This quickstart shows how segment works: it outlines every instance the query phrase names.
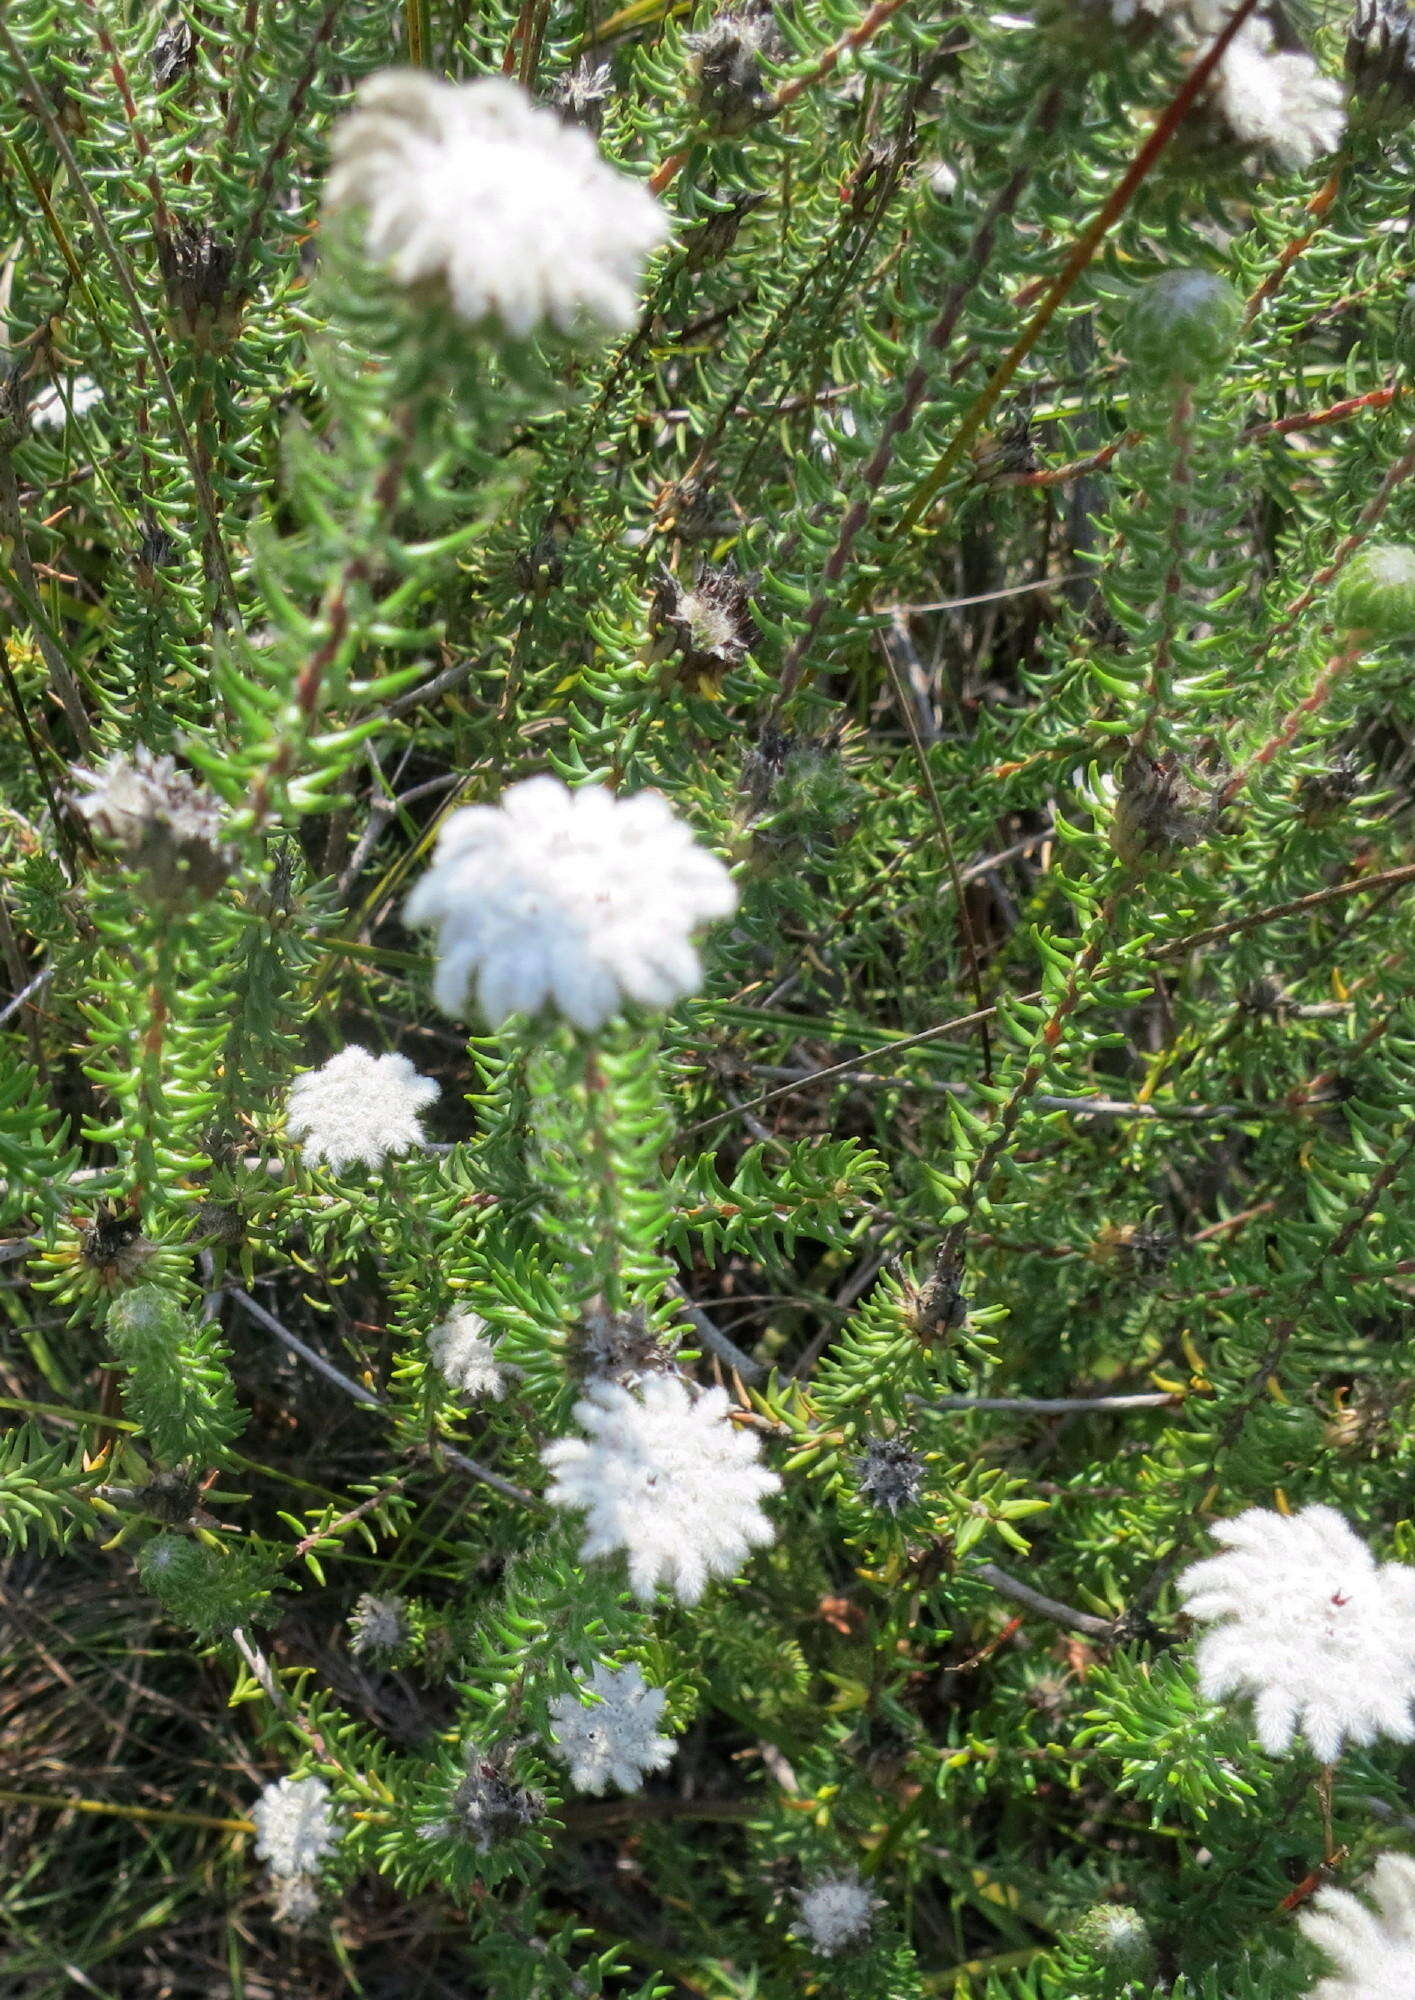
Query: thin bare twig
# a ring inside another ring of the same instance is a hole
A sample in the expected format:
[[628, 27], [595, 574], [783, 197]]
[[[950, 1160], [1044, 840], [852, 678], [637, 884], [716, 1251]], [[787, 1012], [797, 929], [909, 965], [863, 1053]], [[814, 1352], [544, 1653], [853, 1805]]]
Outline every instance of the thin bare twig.
[[[378, 1396], [340, 1371], [309, 1346], [239, 1287], [231, 1286], [216, 1296], [229, 1296], [251, 1317], [345, 1394], [365, 1407], [382, 1410], [386, 1407]], [[543, 1504], [536, 1497], [452, 1446], [439, 1442], [432, 1450], [433, 1454], [521, 1506], [539, 1511]]]
[[990, 1563], [983, 1563], [972, 1569], [970, 1574], [1012, 1600], [1064, 1627], [1100, 1638], [1112, 1638], [1115, 1631], [1115, 1621], [1102, 1618], [1075, 1609], [1049, 1597]]
[[1111, 1412], [1179, 1405], [1184, 1398], [1173, 1392], [1143, 1392], [1108, 1396], [1057, 1398], [957, 1395], [911, 1399], [928, 1408], [947, 1411], [1005, 1412], [1050, 1415]]

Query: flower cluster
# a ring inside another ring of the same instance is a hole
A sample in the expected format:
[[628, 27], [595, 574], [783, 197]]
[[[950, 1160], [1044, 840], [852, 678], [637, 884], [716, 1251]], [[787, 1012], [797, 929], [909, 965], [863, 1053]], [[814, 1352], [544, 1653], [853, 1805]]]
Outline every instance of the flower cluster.
[[366, 250], [400, 285], [438, 283], [463, 321], [494, 321], [523, 338], [546, 322], [569, 334], [587, 321], [612, 332], [633, 322], [640, 266], [667, 234], [663, 213], [651, 193], [601, 160], [589, 135], [534, 104], [516, 84], [496, 76], [455, 85], [419, 71], [390, 70], [367, 79], [359, 88], [354, 109], [335, 127], [325, 205], [332, 212], [354, 208], [366, 211]]
[[377, 1057], [357, 1044], [348, 1046], [321, 1067], [297, 1077], [288, 1092], [286, 1125], [291, 1137], [303, 1138], [302, 1157], [307, 1165], [323, 1161], [336, 1171], [354, 1162], [377, 1168], [386, 1157], [425, 1143], [419, 1115], [441, 1093], [437, 1082], [419, 1075], [406, 1057], [390, 1053]]
[[1368, 1745], [1381, 1735], [1403, 1742], [1415, 1737], [1415, 1569], [1393, 1563], [1379, 1565], [1342, 1516], [1327, 1506], [1313, 1505], [1290, 1517], [1257, 1507], [1212, 1528], [1225, 1552], [1188, 1567], [1177, 1580], [1185, 1608], [1193, 1618], [1215, 1625], [1196, 1649], [1200, 1689], [1212, 1699], [1239, 1692], [1252, 1696], [1257, 1737], [1270, 1755], [1285, 1751], [1300, 1728], [1316, 1757], [1331, 1763], [1347, 1741]]
[[284, 1778], [266, 1785], [250, 1813], [257, 1833], [255, 1854], [267, 1863], [273, 1875], [284, 1878], [313, 1875], [326, 1855], [338, 1844], [338, 1832], [329, 1787], [319, 1777]]
[[1297, 171], [1337, 146], [1345, 125], [1341, 84], [1321, 72], [1312, 57], [1303, 51], [1275, 50], [1273, 30], [1267, 22], [1254, 17], [1245, 22], [1227, 49], [1219, 65], [1215, 101], [1234, 137], [1244, 145], [1266, 150], [1281, 167]]
[[1415, 1858], [1396, 1853], [1382, 1854], [1362, 1887], [1362, 1896], [1330, 1886], [1319, 1889], [1310, 1908], [1298, 1920], [1304, 1933], [1338, 1968], [1335, 1975], [1320, 1980], [1308, 2000], [1415, 2000]]
[[[1345, 125], [1342, 88], [1302, 49], [1276, 49], [1273, 26], [1259, 14], [1244, 21], [1221, 56], [1209, 93], [1211, 103], [1234, 140], [1288, 170], [1301, 170], [1339, 144]], [[1162, 22], [1184, 45], [1193, 48], [1213, 39], [1230, 19], [1238, 0], [1110, 0], [1110, 15], [1117, 26], [1128, 27], [1145, 18]]]
[[664, 1768], [673, 1754], [673, 1740], [656, 1732], [667, 1697], [662, 1689], [648, 1687], [637, 1665], [615, 1669], [599, 1661], [587, 1680], [548, 1704], [556, 1753], [568, 1764], [571, 1781], [578, 1791], [601, 1795], [611, 1782], [624, 1792], [642, 1789], [644, 1774]]
[[609, 1381], [592, 1381], [573, 1413], [590, 1437], [556, 1439], [541, 1454], [554, 1477], [547, 1496], [556, 1505], [585, 1510], [588, 1524], [580, 1552], [585, 1559], [625, 1550], [633, 1592], [646, 1602], [666, 1582], [686, 1604], [698, 1601], [711, 1577], [733, 1575], [753, 1546], [769, 1542], [774, 1532], [759, 1503], [781, 1485], [777, 1476], [759, 1465], [757, 1436], [731, 1425], [727, 1392], [719, 1387], [697, 1393], [678, 1376], [645, 1377], [634, 1389]]
[[486, 1321], [473, 1312], [463, 1311], [454, 1314], [428, 1334], [428, 1345], [432, 1361], [449, 1385], [474, 1397], [500, 1398], [506, 1390], [505, 1373], [497, 1361], [495, 1348], [486, 1335]]
[[861, 1940], [869, 1932], [876, 1902], [855, 1873], [844, 1875], [823, 1877], [799, 1894], [799, 1930], [816, 1954], [828, 1957]]
[[408, 1633], [406, 1605], [398, 1596], [363, 1593], [356, 1602], [349, 1618], [350, 1649], [356, 1656], [394, 1653], [405, 1643]]
[[439, 1005], [452, 1016], [465, 1013], [473, 990], [483, 1016], [495, 1027], [513, 1013], [532, 1015], [550, 1005], [583, 1030], [598, 1029], [628, 1000], [659, 1009], [698, 989], [702, 967], [690, 937], [696, 926], [734, 910], [736, 893], [724, 866], [697, 842], [660, 795], [651, 791], [620, 800], [599, 785], [571, 791], [552, 776], [540, 776], [510, 787], [498, 805], [470, 807], [451, 814], [441, 832], [431, 868], [408, 899], [404, 917], [412, 925], [437, 925], [440, 955], [433, 988]]

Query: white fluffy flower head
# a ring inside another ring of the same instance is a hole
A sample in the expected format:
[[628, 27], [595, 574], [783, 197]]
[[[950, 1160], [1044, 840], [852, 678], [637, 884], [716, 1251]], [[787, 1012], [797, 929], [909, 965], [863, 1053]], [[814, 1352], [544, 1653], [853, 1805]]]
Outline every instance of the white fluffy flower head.
[[757, 1436], [731, 1425], [727, 1393], [719, 1387], [696, 1393], [677, 1375], [646, 1378], [632, 1390], [615, 1382], [592, 1382], [573, 1414], [590, 1436], [556, 1439], [541, 1454], [554, 1477], [547, 1496], [554, 1505], [584, 1509], [588, 1519], [580, 1553], [586, 1559], [625, 1550], [632, 1589], [641, 1600], [650, 1600], [659, 1583], [668, 1583], [683, 1602], [696, 1603], [711, 1577], [734, 1575], [752, 1547], [771, 1541], [774, 1532], [759, 1503], [781, 1485], [776, 1475], [759, 1465]]
[[1319, 1890], [1310, 1909], [1298, 1918], [1302, 1931], [1338, 1968], [1336, 1975], [1319, 1980], [1307, 2000], [1415, 2000], [1415, 1859], [1391, 1852], [1380, 1857], [1358, 1895], [1332, 1887]]
[[360, 1045], [350, 1045], [323, 1065], [294, 1079], [287, 1098], [287, 1129], [292, 1137], [305, 1139], [301, 1155], [308, 1165], [322, 1160], [337, 1170], [355, 1161], [374, 1168], [388, 1156], [425, 1143], [419, 1115], [440, 1093], [437, 1082], [419, 1075], [405, 1056], [390, 1054], [375, 1057]]
[[[656, 1732], [667, 1697], [664, 1690], [647, 1686], [637, 1664], [617, 1669], [599, 1661], [587, 1681], [549, 1703], [555, 1753], [567, 1763], [572, 1784], [581, 1792], [601, 1795], [611, 1782], [625, 1793], [641, 1789], [644, 1773], [663, 1769], [673, 1755], [673, 1740]], [[584, 1692], [598, 1698], [590, 1706], [582, 1699]]]
[[829, 1957], [863, 1938], [871, 1926], [875, 1901], [855, 1873], [821, 1878], [800, 1894], [800, 1930], [815, 1953]]
[[1200, 1688], [1206, 1696], [1252, 1695], [1257, 1737], [1269, 1754], [1285, 1752], [1299, 1728], [1319, 1760], [1333, 1762], [1347, 1741], [1368, 1745], [1380, 1736], [1408, 1742], [1415, 1734], [1410, 1705], [1415, 1696], [1415, 1569], [1394, 1563], [1379, 1565], [1339, 1512], [1315, 1504], [1290, 1517], [1257, 1507], [1212, 1528], [1225, 1552], [1187, 1568], [1177, 1580], [1187, 1612], [1213, 1627], [1196, 1649]]
[[41, 390], [30, 406], [29, 416], [32, 427], [38, 429], [57, 429], [67, 425], [71, 414], [78, 418], [103, 401], [103, 390], [87, 377], [76, 377], [62, 389], [58, 384], [51, 383]]
[[1265, 148], [1284, 169], [1300, 170], [1338, 145], [1345, 125], [1342, 85], [1324, 74], [1306, 52], [1274, 51], [1272, 28], [1262, 19], [1250, 18], [1237, 33], [1221, 60], [1217, 74], [1216, 101], [1235, 137], [1246, 145]]
[[251, 1813], [257, 1835], [255, 1851], [276, 1877], [293, 1877], [315, 1873], [324, 1855], [337, 1844], [338, 1836], [329, 1788], [319, 1777], [296, 1778], [286, 1777], [265, 1786]]
[[449, 1385], [475, 1397], [500, 1398], [506, 1390], [505, 1376], [497, 1361], [494, 1345], [487, 1336], [487, 1322], [474, 1312], [464, 1311], [454, 1314], [428, 1334], [428, 1345], [433, 1362]]
[[628, 1000], [659, 1009], [698, 989], [703, 971], [691, 935], [698, 925], [733, 911], [737, 895], [726, 870], [655, 791], [620, 799], [596, 784], [571, 791], [552, 776], [540, 776], [510, 787], [498, 805], [465, 808], [451, 815], [442, 829], [432, 864], [404, 906], [407, 923], [440, 927], [434, 995], [446, 1013], [462, 1015], [472, 995], [493, 1027], [515, 1012], [531, 1015], [550, 1005], [583, 1030], [598, 1029]]
[[649, 190], [602, 161], [590, 136], [534, 104], [517, 84], [496, 76], [455, 84], [412, 70], [389, 70], [367, 79], [358, 89], [354, 108], [336, 125], [331, 142], [333, 164], [324, 199], [329, 210], [365, 209], [367, 253], [404, 286], [432, 280], [443, 285], [457, 315], [472, 323], [493, 319], [520, 337], [547, 321], [568, 334], [588, 322], [610, 331], [627, 330], [634, 320], [642, 261], [668, 234], [663, 212]]

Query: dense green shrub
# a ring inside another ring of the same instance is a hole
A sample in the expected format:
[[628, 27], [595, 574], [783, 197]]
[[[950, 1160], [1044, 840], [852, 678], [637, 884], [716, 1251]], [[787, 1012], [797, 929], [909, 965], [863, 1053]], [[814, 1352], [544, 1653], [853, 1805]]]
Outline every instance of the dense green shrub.
[[[11, 2], [0, 13], [0, 615], [0, 900], [5, 1442], [6, 1994], [639, 1995], [1251, 2000], [1415, 1991], [1413, 1456], [1410, 672], [1415, 596], [1409, 261], [1415, 32], [1403, 0], [1229, 11], [1216, 0], [1039, 0], [1030, 14], [911, 0], [595, 6], [584, 0]], [[1341, 1896], [1375, 1865], [1386, 1959]], [[1235, 1552], [1180, 1582], [1246, 1509]]]

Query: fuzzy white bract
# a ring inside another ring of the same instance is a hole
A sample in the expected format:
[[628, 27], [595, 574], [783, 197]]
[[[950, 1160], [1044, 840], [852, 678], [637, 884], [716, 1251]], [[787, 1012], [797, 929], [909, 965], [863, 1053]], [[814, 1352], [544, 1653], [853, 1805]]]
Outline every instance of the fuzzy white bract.
[[513, 1013], [532, 1015], [549, 1005], [585, 1031], [597, 1029], [628, 1001], [659, 1009], [698, 989], [703, 971], [691, 934], [699, 925], [732, 912], [737, 896], [727, 871], [655, 791], [620, 799], [596, 784], [572, 791], [550, 775], [512, 785], [497, 806], [474, 806], [452, 813], [442, 830], [431, 867], [406, 902], [408, 924], [438, 926], [439, 959], [433, 986], [437, 1002], [448, 1014], [461, 1015], [473, 997], [493, 1027]]
[[439, 283], [459, 317], [473, 323], [493, 319], [522, 338], [547, 321], [568, 334], [588, 322], [610, 331], [627, 330], [634, 320], [641, 264], [668, 234], [662, 209], [647, 189], [605, 163], [588, 134], [533, 104], [518, 84], [497, 76], [454, 84], [414, 70], [389, 70], [367, 79], [357, 90], [355, 106], [334, 128], [325, 205], [332, 212], [356, 207], [366, 212], [366, 251], [400, 284]]
[[58, 429], [68, 423], [71, 414], [79, 418], [104, 400], [103, 390], [87, 377], [73, 378], [64, 390], [52, 383], [41, 391], [30, 405], [29, 417], [32, 427], [38, 429]]
[[475, 1397], [499, 1398], [505, 1393], [506, 1381], [492, 1342], [486, 1337], [487, 1323], [476, 1313], [464, 1311], [454, 1314], [428, 1334], [428, 1344], [432, 1361], [449, 1385]]
[[[567, 1763], [572, 1784], [581, 1792], [601, 1795], [611, 1782], [625, 1793], [642, 1788], [644, 1774], [664, 1768], [674, 1753], [673, 1740], [656, 1732], [667, 1699], [664, 1690], [647, 1686], [637, 1664], [617, 1669], [599, 1661], [587, 1680], [549, 1704], [554, 1752]], [[598, 1698], [589, 1706], [582, 1698], [584, 1692]]]
[[1331, 1886], [1320, 1890], [1298, 1922], [1305, 1935], [1337, 1968], [1336, 1974], [1318, 1981], [1307, 2000], [1415, 2000], [1415, 1858], [1390, 1852], [1380, 1857], [1357, 1895]]
[[1332, 1762], [1347, 1741], [1365, 1745], [1382, 1736], [1405, 1742], [1415, 1736], [1415, 1569], [1395, 1563], [1379, 1565], [1342, 1516], [1326, 1506], [1312, 1505], [1289, 1517], [1258, 1507], [1212, 1527], [1225, 1552], [1188, 1567], [1177, 1580], [1185, 1608], [1193, 1618], [1215, 1626], [1197, 1646], [1199, 1686], [1211, 1699], [1241, 1692], [1253, 1698], [1257, 1738], [1271, 1755], [1286, 1751], [1299, 1729], [1320, 1761]]
[[1293, 170], [1302, 169], [1338, 145], [1345, 126], [1342, 85], [1322, 73], [1313, 59], [1304, 52], [1274, 50], [1272, 28], [1264, 21], [1252, 17], [1239, 31], [1221, 59], [1217, 75], [1216, 102], [1237, 140], [1267, 150], [1280, 166]]
[[800, 1931], [814, 1952], [822, 1956], [831, 1956], [863, 1938], [871, 1926], [875, 1901], [856, 1874], [823, 1877], [799, 1894]]
[[774, 1531], [759, 1503], [781, 1486], [777, 1476], [759, 1464], [757, 1436], [731, 1425], [727, 1393], [719, 1387], [697, 1393], [678, 1376], [663, 1375], [645, 1379], [632, 1389], [606, 1380], [592, 1383], [573, 1414], [590, 1437], [556, 1439], [541, 1455], [554, 1477], [546, 1497], [555, 1505], [586, 1510], [587, 1526], [580, 1552], [585, 1559], [625, 1550], [631, 1586], [640, 1600], [649, 1601], [659, 1583], [668, 1583], [683, 1602], [696, 1603], [711, 1577], [734, 1575], [752, 1547], [771, 1541]]
[[338, 1843], [336, 1819], [328, 1786], [319, 1777], [284, 1778], [266, 1785], [251, 1812], [257, 1835], [255, 1850], [257, 1857], [266, 1861], [273, 1876], [290, 1877], [314, 1874], [324, 1856]]
[[357, 1656], [398, 1651], [409, 1635], [405, 1601], [395, 1595], [364, 1593], [357, 1600], [349, 1619], [350, 1650]]
[[388, 1156], [425, 1143], [419, 1115], [441, 1093], [437, 1082], [419, 1075], [406, 1057], [389, 1053], [376, 1057], [359, 1045], [349, 1045], [320, 1068], [296, 1077], [288, 1092], [286, 1124], [291, 1137], [303, 1138], [302, 1156], [307, 1165], [323, 1161], [336, 1170], [355, 1162], [376, 1168]]

